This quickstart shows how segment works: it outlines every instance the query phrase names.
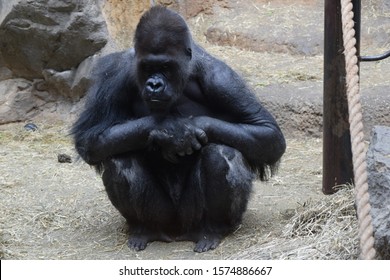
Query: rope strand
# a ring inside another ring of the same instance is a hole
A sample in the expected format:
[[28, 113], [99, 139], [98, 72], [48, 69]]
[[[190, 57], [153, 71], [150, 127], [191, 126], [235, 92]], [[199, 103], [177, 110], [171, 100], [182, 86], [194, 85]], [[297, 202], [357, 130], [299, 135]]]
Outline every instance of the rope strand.
[[360, 249], [361, 247], [360, 259], [374, 259], [376, 254], [374, 246], [374, 241], [372, 220], [370, 212], [371, 208], [369, 200], [367, 177], [367, 170], [365, 152], [365, 147], [363, 141], [364, 137], [359, 87], [359, 76], [358, 59], [356, 55], [357, 52], [353, 17], [353, 6], [351, 0], [341, 0], [341, 7], [342, 17], [344, 53], [346, 64], [346, 86], [349, 111], [349, 117], [351, 136], [351, 142], [353, 158], [353, 164], [355, 183], [355, 195], [359, 227]]

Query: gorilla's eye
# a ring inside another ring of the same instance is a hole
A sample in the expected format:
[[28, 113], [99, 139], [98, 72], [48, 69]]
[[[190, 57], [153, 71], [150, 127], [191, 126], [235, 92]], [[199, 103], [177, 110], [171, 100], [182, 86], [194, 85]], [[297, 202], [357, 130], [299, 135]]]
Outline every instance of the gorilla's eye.
[[143, 73], [149, 72], [153, 69], [150, 68], [152, 68], [150, 64], [142, 62], [143, 63], [139, 63], [138, 67], [140, 71], [144, 72]]
[[192, 49], [191, 48], [187, 48], [185, 52], [187, 56], [190, 56], [188, 57], [192, 58]]

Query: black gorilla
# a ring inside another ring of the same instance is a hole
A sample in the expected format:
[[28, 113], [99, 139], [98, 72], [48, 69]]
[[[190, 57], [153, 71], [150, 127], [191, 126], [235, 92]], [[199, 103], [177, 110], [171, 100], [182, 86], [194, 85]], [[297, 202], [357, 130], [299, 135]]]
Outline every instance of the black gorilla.
[[285, 150], [285, 141], [282, 133], [273, 117], [258, 101], [239, 76], [223, 62], [210, 55], [193, 41], [183, 18], [174, 12], [157, 5], [144, 14], [136, 28], [134, 49], [109, 55], [101, 59], [97, 67], [96, 80], [89, 92], [85, 109], [72, 128], [77, 151], [84, 160], [102, 173], [102, 179], [111, 202], [126, 219], [130, 227], [129, 247], [142, 251], [150, 241], [190, 240], [196, 242], [195, 252], [202, 252], [216, 248], [221, 239], [237, 227], [246, 208], [253, 180], [257, 176], [264, 181], [272, 173]]

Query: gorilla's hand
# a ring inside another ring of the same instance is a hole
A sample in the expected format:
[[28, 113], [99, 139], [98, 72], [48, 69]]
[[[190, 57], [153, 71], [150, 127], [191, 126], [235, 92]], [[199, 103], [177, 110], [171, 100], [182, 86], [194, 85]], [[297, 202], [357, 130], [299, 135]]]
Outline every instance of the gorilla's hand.
[[178, 156], [191, 155], [194, 151], [202, 149], [200, 148], [208, 142], [207, 134], [201, 129], [195, 126], [193, 122], [190, 118], [178, 118], [168, 117], [158, 123], [157, 128], [151, 131], [149, 137], [149, 143], [158, 146], [161, 151], [164, 158], [173, 163], [178, 163]]

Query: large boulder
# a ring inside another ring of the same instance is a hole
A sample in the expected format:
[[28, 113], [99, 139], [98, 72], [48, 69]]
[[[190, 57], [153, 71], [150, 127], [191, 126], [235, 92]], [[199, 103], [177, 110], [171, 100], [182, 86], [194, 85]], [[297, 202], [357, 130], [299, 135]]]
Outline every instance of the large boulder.
[[55, 95], [60, 96], [66, 97], [70, 100], [76, 101], [85, 95], [90, 85], [93, 78], [92, 70], [95, 66], [100, 56], [96, 54], [87, 58], [82, 62], [80, 64], [77, 69], [74, 69], [62, 71], [56, 71], [52, 69], [45, 69], [43, 72], [44, 81], [42, 89], [47, 91]]
[[40, 90], [40, 84], [42, 84], [42, 80], [37, 80], [31, 81], [18, 78], [20, 79], [11, 79], [0, 81], [0, 124], [18, 121], [24, 121], [32, 118], [44, 110], [47, 110], [51, 107], [50, 104], [54, 104], [57, 98], [45, 91]]
[[371, 211], [373, 221], [375, 240], [375, 244], [379, 257], [386, 259], [390, 259], [390, 127], [382, 126], [374, 126], [372, 133], [371, 140], [367, 155], [369, 193], [370, 195]]
[[108, 43], [110, 38], [102, 12], [100, 0], [81, 0], [77, 1], [61, 0], [12, 0], [0, 2], [0, 123], [28, 120], [40, 112], [56, 110], [61, 102], [68, 100], [72, 103], [85, 95], [91, 81], [91, 70], [97, 61], [98, 53], [104, 50], [111, 51], [113, 45]]
[[92, 0], [71, 1], [67, 0], [12, 0], [3, 1], [0, 16], [0, 50], [5, 66], [9, 68], [15, 77], [29, 79], [44, 78], [43, 70], [50, 69], [60, 72], [75, 68], [85, 59], [103, 48], [107, 42], [108, 35], [104, 19], [101, 14], [100, 7]]

